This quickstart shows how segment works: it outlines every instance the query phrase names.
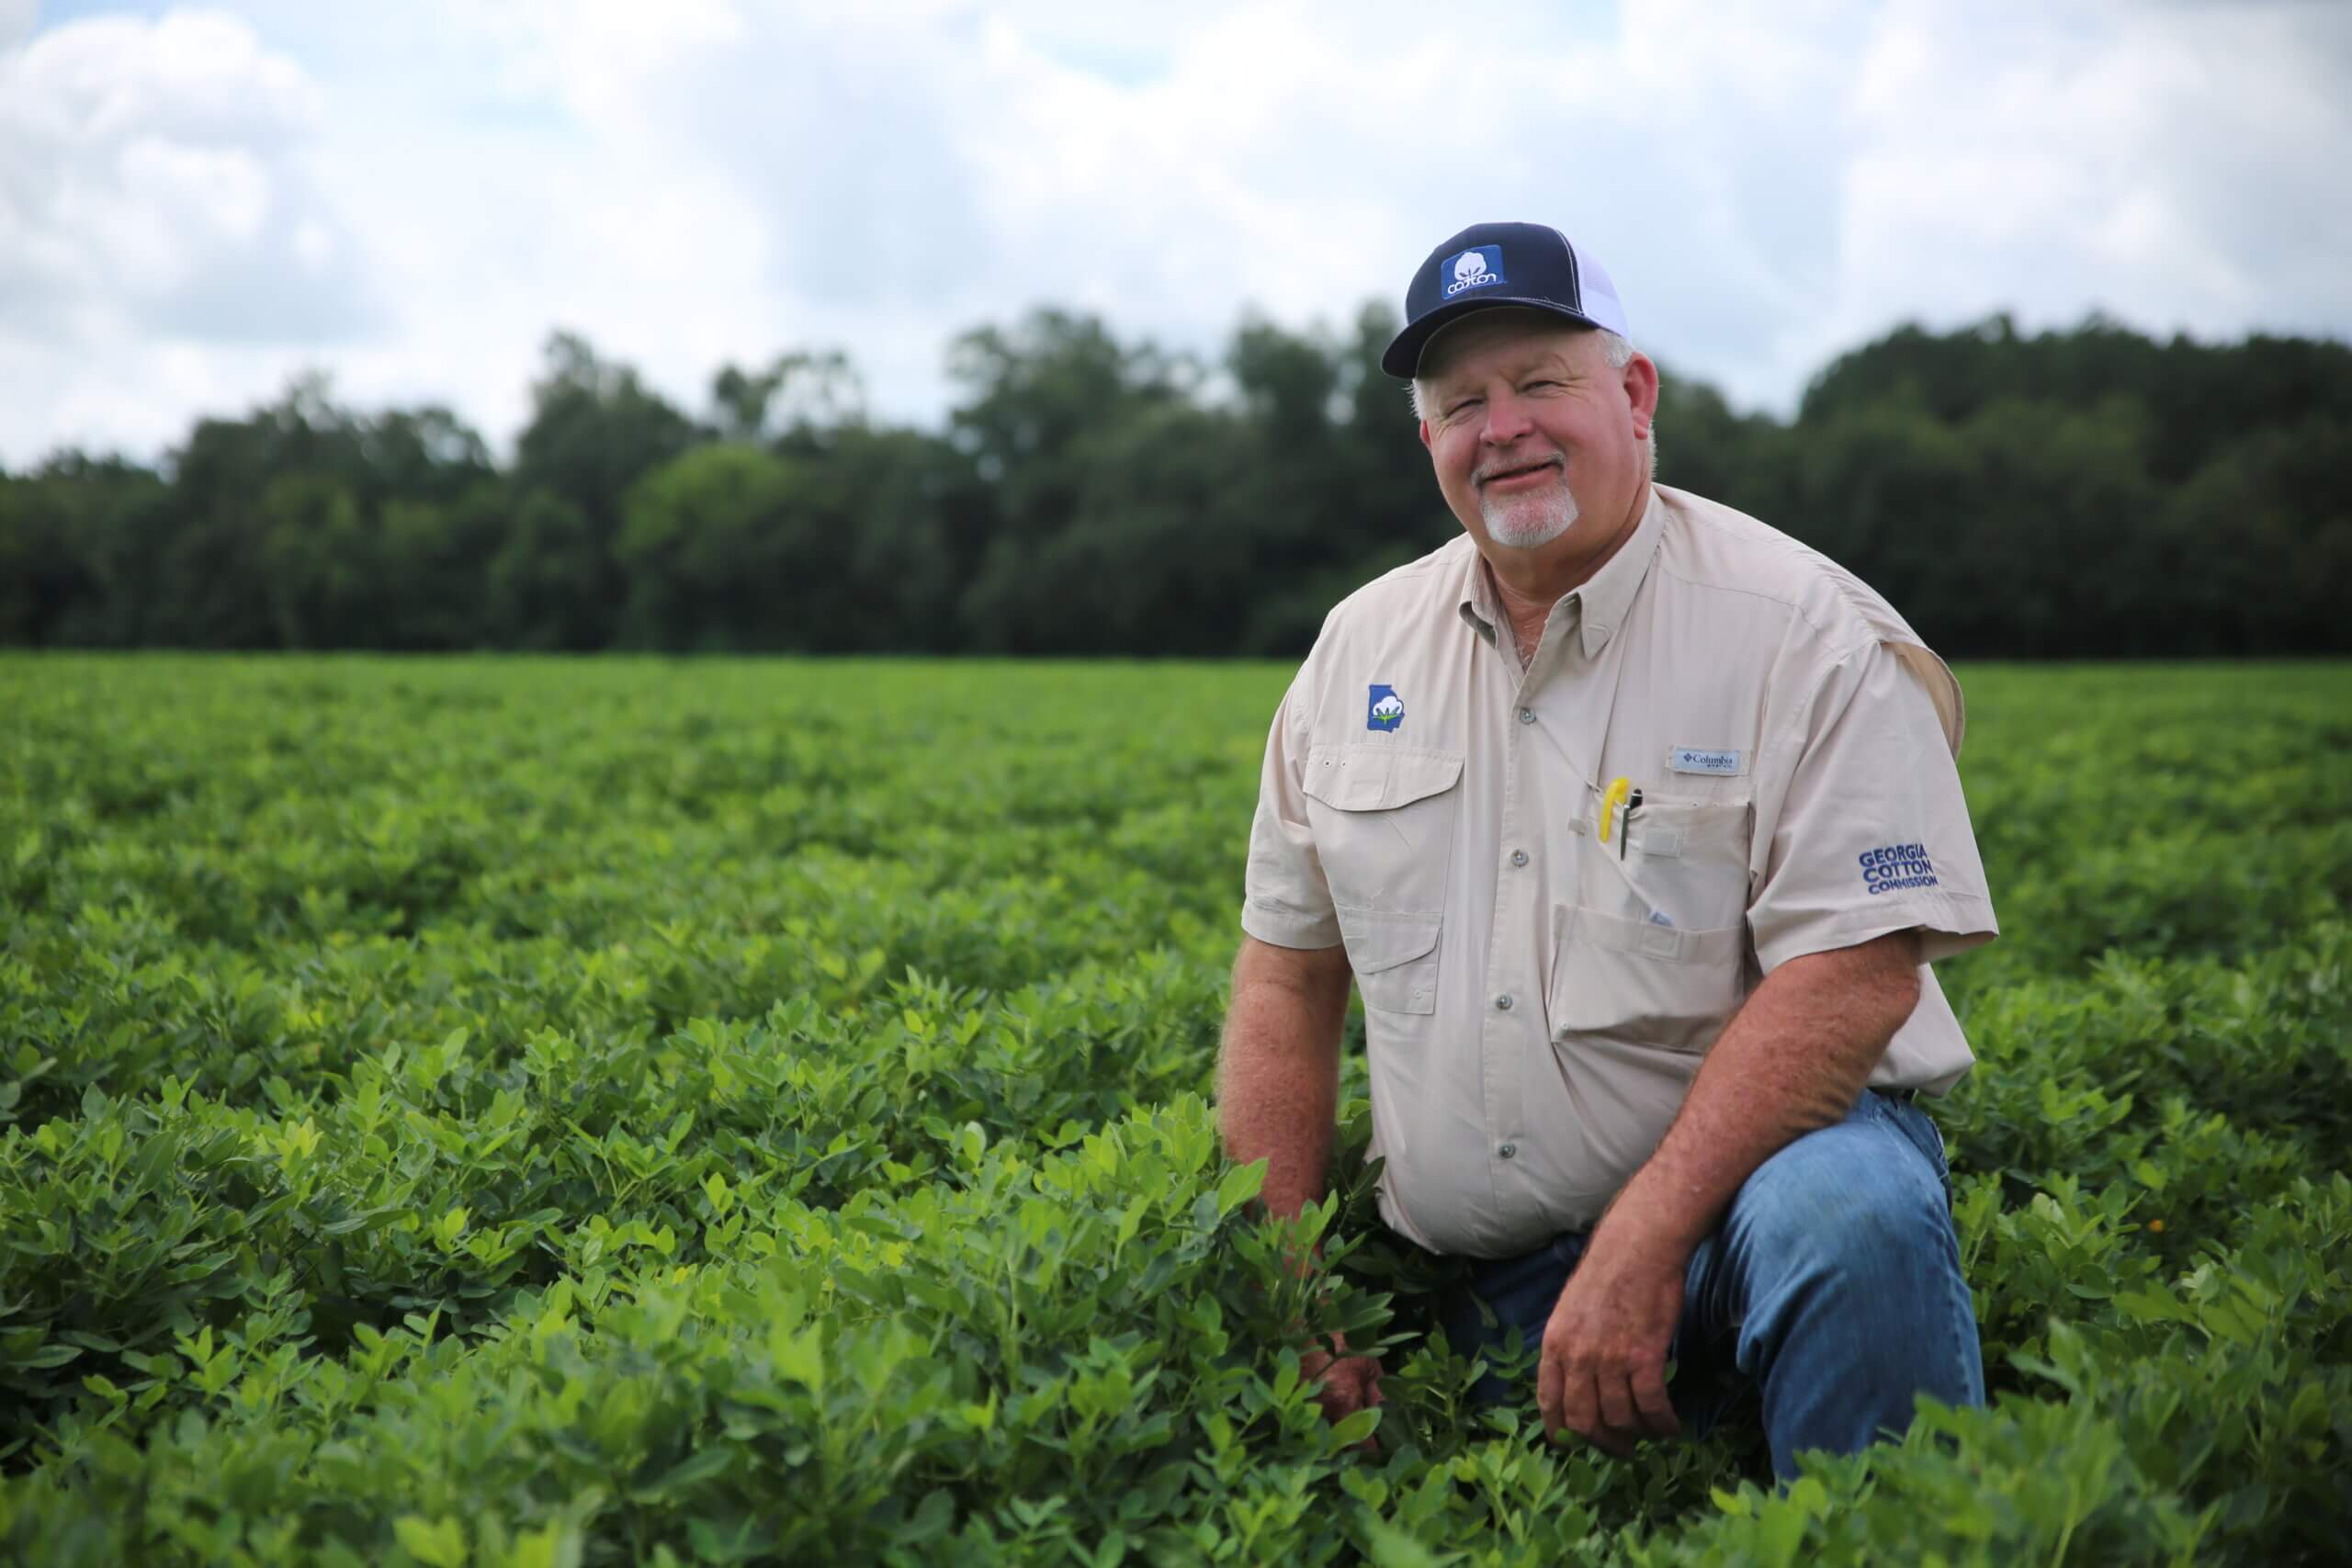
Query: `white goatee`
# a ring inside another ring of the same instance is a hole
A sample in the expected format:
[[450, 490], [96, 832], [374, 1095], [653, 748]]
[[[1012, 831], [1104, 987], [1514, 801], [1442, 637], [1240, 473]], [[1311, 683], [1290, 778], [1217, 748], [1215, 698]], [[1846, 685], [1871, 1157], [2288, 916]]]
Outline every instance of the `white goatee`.
[[1554, 488], [1529, 495], [1498, 497], [1481, 493], [1480, 511], [1491, 541], [1506, 547], [1528, 549], [1545, 545], [1564, 534], [1578, 520], [1578, 506], [1563, 476]]

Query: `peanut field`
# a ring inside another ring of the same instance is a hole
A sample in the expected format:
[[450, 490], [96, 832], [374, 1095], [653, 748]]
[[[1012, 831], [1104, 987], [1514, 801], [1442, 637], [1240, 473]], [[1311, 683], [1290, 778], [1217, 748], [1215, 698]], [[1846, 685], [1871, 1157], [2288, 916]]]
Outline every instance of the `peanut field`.
[[[63, 1564], [1169, 1563], [2296, 1563], [2342, 1561], [2352, 1506], [2352, 665], [1972, 666], [1963, 775], [2005, 935], [1939, 969], [1981, 1063], [1940, 1102], [1993, 1406], [1924, 1410], [1910, 1437], [1774, 1487], [1757, 1432], [1646, 1448], [1631, 1462], [1544, 1441], [1532, 1406], [1480, 1411], [1465, 1396], [1476, 1370], [1431, 1326], [1454, 1269], [1384, 1233], [1370, 1202], [1361, 1059], [1351, 1059], [1335, 1195], [1307, 1220], [1335, 1267], [1306, 1282], [1215, 1134], [1214, 1065], [1261, 751], [1286, 665], [64, 657], [0, 656], [0, 1561]], [[1299, 1348], [1335, 1328], [1385, 1349], [1387, 1406], [1334, 1429], [1298, 1377]]]

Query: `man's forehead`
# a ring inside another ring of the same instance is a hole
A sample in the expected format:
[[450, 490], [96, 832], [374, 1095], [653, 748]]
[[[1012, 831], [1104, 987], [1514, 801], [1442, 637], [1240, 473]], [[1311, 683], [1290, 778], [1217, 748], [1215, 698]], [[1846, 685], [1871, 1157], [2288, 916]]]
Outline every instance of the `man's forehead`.
[[1531, 365], [1551, 359], [1571, 364], [1577, 356], [1577, 340], [1592, 336], [1596, 329], [1566, 323], [1543, 312], [1498, 309], [1476, 313], [1443, 328], [1430, 342], [1423, 355], [1419, 378], [1432, 382], [1444, 381], [1476, 359], [1495, 362], [1482, 367], [1489, 370], [1510, 365]]

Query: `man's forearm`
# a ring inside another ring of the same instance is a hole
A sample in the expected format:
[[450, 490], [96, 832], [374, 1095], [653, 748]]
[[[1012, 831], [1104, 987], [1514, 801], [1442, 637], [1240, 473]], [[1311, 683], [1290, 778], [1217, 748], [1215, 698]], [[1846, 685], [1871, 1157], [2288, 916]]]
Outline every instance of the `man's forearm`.
[[1219, 1114], [1227, 1154], [1237, 1161], [1267, 1160], [1261, 1199], [1270, 1213], [1287, 1219], [1322, 1194], [1335, 1131], [1340, 1036], [1351, 976], [1341, 949], [1292, 951], [1246, 939], [1237, 963], [1219, 1061]]
[[1802, 1134], [1839, 1122], [1851, 1109], [1890, 1040], [1917, 1003], [1919, 948], [1917, 933], [1905, 931], [1849, 948], [1793, 958], [1765, 979], [1717, 1039], [1659, 1148], [1628, 1183], [1602, 1221], [1602, 1230], [1622, 1230], [1690, 1250], [1713, 1229], [1742, 1184], [1766, 1159]]

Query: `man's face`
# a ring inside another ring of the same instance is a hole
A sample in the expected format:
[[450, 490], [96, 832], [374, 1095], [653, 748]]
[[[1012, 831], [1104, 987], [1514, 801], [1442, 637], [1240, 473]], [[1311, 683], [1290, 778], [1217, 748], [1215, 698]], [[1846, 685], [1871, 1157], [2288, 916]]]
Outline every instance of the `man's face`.
[[1600, 333], [1533, 311], [1494, 308], [1447, 329], [1433, 342], [1421, 367], [1428, 417], [1419, 428], [1441, 489], [1454, 513], [1484, 549], [1536, 550], [1566, 538], [1557, 553], [1574, 557], [1608, 547], [1628, 525], [1648, 472], [1647, 435], [1657, 392], [1655, 368], [1638, 354], [1623, 368], [1610, 367]]

